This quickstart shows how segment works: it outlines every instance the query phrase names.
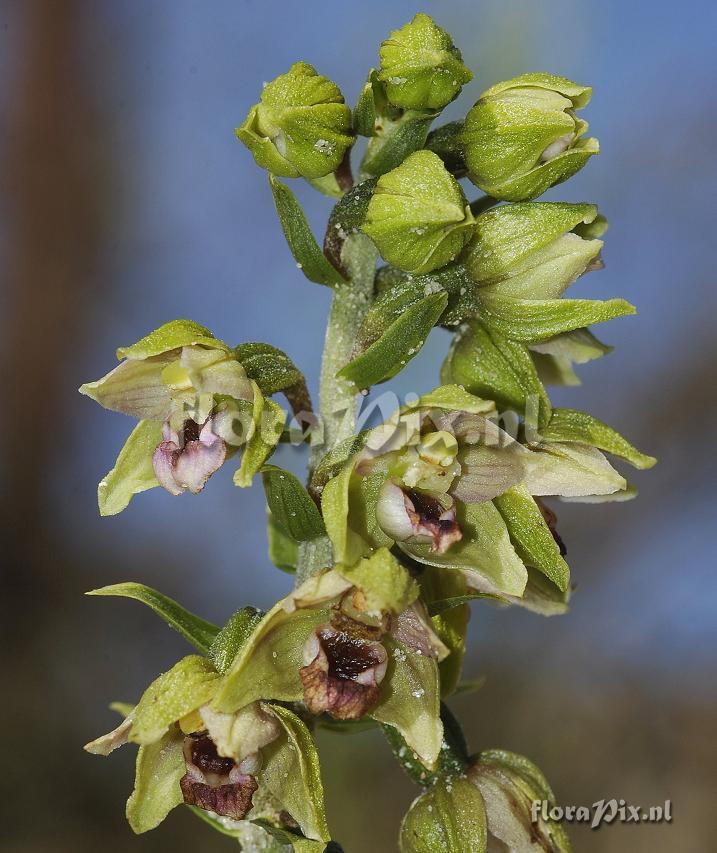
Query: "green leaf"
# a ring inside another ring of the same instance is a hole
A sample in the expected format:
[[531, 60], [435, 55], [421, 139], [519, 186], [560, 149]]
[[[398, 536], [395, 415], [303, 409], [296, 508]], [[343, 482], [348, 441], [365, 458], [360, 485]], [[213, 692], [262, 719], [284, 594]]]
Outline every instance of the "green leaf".
[[429, 769], [435, 767], [439, 757], [443, 740], [443, 727], [440, 717], [440, 689], [437, 664], [435, 660], [410, 650], [389, 636], [383, 641], [388, 653], [388, 669], [381, 686], [380, 698], [377, 706], [369, 715], [379, 722], [396, 728], [406, 742], [407, 746], [415, 752], [419, 760]]
[[276, 522], [270, 511], [267, 511], [267, 527], [268, 549], [269, 558], [276, 567], [288, 573], [296, 573], [299, 557], [298, 543]]
[[636, 313], [634, 306], [622, 299], [600, 300], [567, 299], [541, 300], [524, 300], [505, 297], [483, 297], [485, 312], [483, 319], [486, 324], [497, 329], [509, 338], [530, 343], [545, 341], [558, 334], [580, 328], [595, 323], [604, 322], [621, 316], [632, 315]]
[[500, 410], [512, 409], [521, 414], [525, 413], [526, 404], [529, 399], [538, 404], [538, 425], [546, 425], [550, 418], [551, 405], [547, 394], [538, 376], [535, 366], [526, 346], [477, 321], [473, 321], [463, 328], [455, 337], [441, 373], [442, 382], [460, 385], [473, 394], [495, 401]]
[[374, 97], [374, 83], [377, 71], [375, 69], [371, 69], [368, 75], [367, 80], [362, 89], [355, 107], [353, 111], [353, 125], [355, 132], [359, 135], [366, 137], [373, 137], [375, 130], [375, 123], [377, 115]]
[[129, 735], [129, 741], [145, 745], [153, 743], [160, 739], [173, 724], [208, 702], [216, 692], [219, 676], [210, 662], [205, 658], [194, 654], [184, 658], [168, 671], [159, 676], [147, 689], [134, 710], [132, 726]]
[[474, 600], [487, 600], [499, 603], [507, 603], [507, 599], [503, 598], [499, 596], [486, 593], [469, 593], [469, 594], [438, 599], [430, 603], [427, 607], [428, 611], [431, 616], [436, 616], [444, 613], [456, 607], [460, 607]]
[[152, 462], [153, 454], [162, 439], [162, 424], [158, 421], [142, 420], [136, 426], [125, 443], [117, 458], [115, 465], [101, 481], [98, 487], [98, 503], [101, 516], [115, 515], [125, 509], [134, 495], [155, 487], [159, 485], [155, 475]]
[[380, 339], [371, 344], [365, 351], [340, 370], [337, 375], [353, 382], [360, 390], [394, 377], [419, 352], [432, 328], [436, 324], [447, 305], [448, 297], [446, 293], [440, 292], [430, 294], [411, 307], [389, 326]]
[[361, 167], [361, 174], [378, 177], [399, 166], [411, 154], [424, 147], [431, 124], [436, 116], [435, 112], [426, 113], [408, 110], [398, 121], [383, 120], [382, 130], [377, 132], [370, 140]]
[[368, 207], [378, 179], [368, 179], [361, 182], [346, 192], [334, 207], [328, 220], [324, 245], [324, 249], [326, 256], [335, 267], [350, 277], [341, 257], [344, 244], [349, 236], [358, 232], [365, 218]]
[[244, 369], [248, 377], [256, 382], [263, 394], [268, 396], [285, 390], [305, 381], [302, 373], [285, 353], [279, 349], [269, 344], [260, 342], [247, 342], [234, 347], [234, 353]]
[[494, 502], [505, 522], [517, 552], [525, 563], [538, 569], [544, 574], [564, 593], [568, 588], [570, 577], [569, 567], [560, 554], [560, 550], [534, 499], [524, 486], [515, 486], [499, 497], [494, 498]]
[[149, 745], [141, 746], [137, 754], [134, 790], [127, 802], [126, 813], [129, 824], [134, 832], [140, 834], [157, 827], [172, 809], [183, 802], [183, 795], [180, 786], [180, 781], [187, 771], [183, 751], [183, 738], [176, 730], [166, 734], [158, 741]]
[[247, 606], [235, 612], [217, 635], [208, 651], [208, 657], [218, 672], [224, 674], [230, 667], [237, 654], [249, 638], [263, 617], [264, 613], [251, 606]]
[[142, 360], [166, 353], [172, 350], [193, 345], [199, 345], [211, 348], [228, 350], [227, 345], [215, 338], [208, 329], [192, 321], [184, 319], [179, 319], [168, 322], [130, 346], [117, 348], [117, 359]]
[[291, 190], [270, 174], [269, 180], [280, 222], [290, 249], [299, 267], [307, 278], [316, 283], [334, 287], [344, 283], [344, 279], [339, 272], [328, 260], [321, 250], [312, 233], [308, 222], [302, 209]]
[[305, 836], [317, 840], [329, 841], [331, 837], [326, 818], [318, 754], [310, 732], [300, 718], [288, 709], [279, 705], [267, 704], [262, 707], [274, 716], [283, 728], [286, 737], [275, 740], [262, 750], [262, 767], [259, 773], [259, 784], [267, 788], [289, 814], [296, 820]]
[[401, 853], [486, 853], [488, 837], [488, 820], [483, 799], [477, 787], [466, 776], [457, 776], [441, 780], [413, 802], [401, 825], [400, 841], [399, 845]]
[[170, 626], [176, 630], [202, 653], [206, 654], [219, 631], [217, 626], [189, 612], [174, 600], [147, 586], [134, 582], [125, 582], [89, 591], [86, 595], [103, 596], [117, 596], [134, 599], [148, 606]]
[[324, 535], [326, 531], [320, 512], [305, 488], [293, 474], [273, 465], [265, 465], [261, 472], [268, 505], [271, 512], [274, 523], [282, 529], [296, 542], [306, 541]]
[[550, 441], [584, 443], [624, 459], [636, 468], [641, 470], [653, 467], [657, 462], [656, 458], [642, 453], [616, 431], [600, 420], [586, 413], [570, 409], [559, 408], [554, 410], [548, 425], [541, 430], [543, 439]]

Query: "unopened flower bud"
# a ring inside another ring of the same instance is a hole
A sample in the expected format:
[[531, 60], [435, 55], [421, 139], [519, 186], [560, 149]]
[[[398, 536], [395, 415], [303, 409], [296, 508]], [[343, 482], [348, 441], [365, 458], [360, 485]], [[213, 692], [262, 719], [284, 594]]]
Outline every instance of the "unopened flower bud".
[[463, 261], [472, 278], [483, 287], [481, 292], [502, 296], [529, 299], [549, 299], [559, 297], [578, 276], [590, 269], [597, 260], [603, 244], [601, 240], [584, 238], [575, 233], [580, 224], [593, 222], [598, 214], [595, 205], [536, 202], [502, 206], [486, 212], [477, 218], [474, 240], [464, 257]]
[[399, 166], [381, 177], [368, 207], [367, 217], [362, 229], [371, 237], [386, 261], [408, 272], [426, 273], [445, 265], [459, 254], [473, 234], [474, 219], [461, 188], [436, 154], [423, 149], [411, 155]]
[[285, 177], [315, 179], [329, 174], [338, 168], [346, 151], [354, 142], [351, 126], [351, 114], [338, 87], [329, 79], [321, 75], [308, 63], [300, 62], [293, 64], [289, 72], [278, 77], [263, 88], [260, 102], [251, 109], [245, 121], [236, 131], [237, 136], [250, 150], [258, 165], [277, 175]]
[[379, 78], [385, 85], [388, 99], [394, 105], [404, 109], [419, 110], [440, 110], [456, 98], [462, 87], [472, 79], [472, 73], [463, 63], [460, 51], [455, 47], [449, 34], [441, 28], [426, 14], [419, 13], [405, 26], [391, 33], [390, 37], [381, 44], [380, 51], [381, 66]]
[[463, 132], [463, 146], [470, 179], [490, 196], [511, 201], [517, 201], [535, 198], [552, 186], [566, 180], [583, 167], [591, 155], [599, 152], [599, 144], [596, 138], [581, 138], [588, 128], [587, 122], [576, 117], [575, 110], [587, 105], [591, 96], [592, 88], [579, 85], [564, 78], [544, 73], [532, 73], [496, 85], [484, 93], [467, 115]]

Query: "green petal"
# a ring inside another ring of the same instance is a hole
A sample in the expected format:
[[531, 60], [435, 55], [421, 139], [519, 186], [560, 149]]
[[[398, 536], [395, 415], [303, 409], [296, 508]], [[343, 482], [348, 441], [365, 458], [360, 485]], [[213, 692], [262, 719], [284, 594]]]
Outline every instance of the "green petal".
[[215, 709], [226, 712], [232, 712], [256, 700], [299, 701], [303, 698], [303, 688], [299, 673], [300, 668], [304, 665], [302, 654], [304, 642], [315, 628], [328, 620], [327, 610], [297, 610], [288, 614], [284, 608], [284, 602], [280, 601], [267, 614], [237, 655], [213, 703]]
[[116, 356], [120, 359], [125, 358], [135, 360], [142, 360], [163, 354], [167, 352], [187, 346], [196, 345], [227, 350], [229, 349], [224, 343], [214, 337], [210, 331], [204, 327], [189, 320], [179, 319], [168, 322], [130, 346], [118, 348]]
[[282, 408], [272, 400], [264, 398], [256, 385], [254, 394], [253, 415], [254, 430], [249, 438], [243, 450], [240, 468], [235, 473], [233, 478], [235, 485], [243, 488], [251, 485], [253, 479], [273, 452], [281, 436], [286, 418], [286, 414]]
[[440, 780], [413, 802], [401, 825], [400, 841], [399, 845], [401, 853], [485, 853], [487, 842], [487, 818], [482, 796], [478, 789], [463, 775]]
[[182, 659], [171, 669], [157, 678], [145, 691], [134, 711], [132, 728], [129, 735], [130, 741], [144, 745], [153, 743], [160, 739], [171, 726], [185, 716], [208, 702], [217, 691], [219, 675], [208, 660], [195, 654]]
[[616, 431], [600, 420], [586, 413], [570, 409], [555, 409], [549, 423], [542, 431], [543, 437], [546, 441], [573, 442], [587, 444], [624, 459], [636, 468], [645, 469], [653, 467], [657, 462], [656, 458], [642, 453]]
[[362, 592], [366, 604], [360, 608], [371, 614], [390, 612], [397, 615], [407, 608], [418, 596], [418, 585], [408, 572], [390, 552], [387, 548], [380, 548], [369, 557], [361, 560], [352, 566], [340, 566], [337, 571]]
[[299, 268], [310, 281], [332, 287], [345, 283], [344, 278], [327, 259], [316, 242], [304, 212], [290, 189], [270, 175], [269, 180], [278, 216], [291, 252]]
[[526, 488], [520, 485], [510, 489], [502, 495], [494, 499], [494, 503], [505, 521], [513, 544], [524, 563], [540, 570], [563, 592], [568, 588], [570, 576], [569, 567], [560, 554], [560, 550], [536, 503]]
[[327, 841], [331, 838], [326, 818], [318, 754], [313, 739], [305, 724], [290, 710], [279, 705], [267, 704], [262, 707], [277, 720], [284, 730], [285, 738], [277, 739], [262, 750], [262, 767], [259, 773], [259, 785], [265, 786], [287, 812], [297, 821], [304, 835], [311, 839]]
[[408, 745], [429, 769], [436, 764], [440, 753], [443, 736], [443, 727], [440, 717], [440, 689], [437, 664], [433, 659], [410, 650], [388, 636], [383, 642], [388, 653], [388, 670], [382, 683], [379, 704], [369, 715], [376, 720], [397, 729]]
[[115, 515], [125, 509], [134, 495], [155, 487], [159, 485], [155, 475], [152, 463], [153, 454], [162, 439], [162, 424], [157, 421], [144, 420], [139, 422], [130, 435], [119, 454], [115, 465], [100, 482], [98, 488], [98, 503], [101, 516]]
[[158, 742], [140, 747], [137, 757], [134, 789], [127, 803], [126, 812], [127, 818], [133, 831], [138, 834], [153, 829], [160, 824], [172, 809], [183, 802], [183, 796], [179, 782], [186, 772], [186, 765], [183, 753], [183, 738], [177, 730], [165, 734]]
[[116, 596], [134, 599], [148, 606], [170, 626], [176, 630], [202, 653], [206, 654], [219, 632], [219, 628], [211, 623], [189, 612], [174, 600], [151, 588], [140, 583], [126, 582], [99, 588], [86, 593], [87, 595], [102, 596]]

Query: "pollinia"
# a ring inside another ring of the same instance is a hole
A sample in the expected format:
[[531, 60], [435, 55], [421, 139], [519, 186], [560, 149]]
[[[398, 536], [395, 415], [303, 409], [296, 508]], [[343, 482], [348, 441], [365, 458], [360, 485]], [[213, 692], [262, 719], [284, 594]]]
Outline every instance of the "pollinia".
[[[313, 733], [320, 726], [343, 732], [373, 725], [382, 728], [398, 759], [422, 789], [399, 827], [402, 852], [570, 850], [563, 827], [532, 815], [533, 800], [556, 802], [547, 780], [527, 758], [492, 748], [471, 755], [447, 703], [459, 688], [470, 609], [488, 604], [521, 606], [548, 616], [566, 611], [572, 583], [555, 513], [544, 498], [591, 502], [628, 499], [636, 492], [605, 454], [643, 470], [655, 463], [593, 414], [552, 406], [546, 385], [577, 385], [576, 367], [610, 352], [588, 327], [635, 311], [626, 301], [567, 298], [564, 292], [584, 273], [599, 268], [606, 222], [594, 205], [533, 200], [580, 170], [599, 149], [581, 115], [592, 89], [547, 73], [526, 74], [487, 89], [462, 120], [433, 127], [441, 112], [473, 77], [449, 35], [423, 13], [385, 39], [353, 111], [336, 84], [302, 61], [268, 84], [236, 133], [267, 176], [287, 245], [304, 277], [333, 291], [316, 412], [303, 375], [287, 354], [263, 342], [227, 344], [193, 321], [174, 320], [117, 352], [120, 364], [80, 392], [137, 422], [98, 491], [102, 515], [120, 513], [137, 493], [160, 486], [173, 495], [201, 492], [214, 471], [229, 464], [237, 487], [249, 487], [260, 477], [266, 495], [269, 553], [276, 566], [296, 576], [293, 589], [265, 614], [242, 600], [223, 627], [214, 626], [148, 586], [126, 582], [92, 591], [92, 595], [131, 597], [149, 606], [195, 648], [149, 686], [134, 705], [114, 705], [123, 718], [115, 730], [87, 745], [88, 752], [105, 755], [129, 741], [138, 745], [135, 786], [127, 804], [128, 822], [138, 834], [154, 828], [181, 803], [247, 851], [336, 851], [342, 849], [329, 830]], [[361, 392], [393, 378], [417, 354], [436, 325], [451, 335], [438, 387], [407, 399], [379, 425], [356, 432]], [[333, 201], [322, 248], [286, 180], [301, 178]], [[288, 440], [307, 450], [306, 482], [268, 462], [278, 445]], [[483, 192], [471, 200], [471, 183]]]

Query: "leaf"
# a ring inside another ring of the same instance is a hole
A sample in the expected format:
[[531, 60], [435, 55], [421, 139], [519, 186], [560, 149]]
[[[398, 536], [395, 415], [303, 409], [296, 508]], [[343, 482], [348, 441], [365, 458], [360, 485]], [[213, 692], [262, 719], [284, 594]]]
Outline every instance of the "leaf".
[[454, 608], [459, 607], [474, 600], [488, 600], [499, 603], [507, 603], [507, 599], [501, 597], [496, 595], [485, 593], [469, 593], [469, 594], [439, 599], [432, 602], [427, 606], [428, 611], [431, 616], [436, 616], [444, 613]]
[[303, 273], [311, 281], [331, 287], [338, 286], [346, 282], [343, 277], [322, 252], [313, 235], [305, 215], [293, 193], [287, 186], [276, 179], [273, 175], [269, 175], [269, 180], [281, 226], [292, 254]]
[[146, 690], [134, 710], [132, 726], [128, 737], [131, 742], [147, 745], [158, 741], [168, 730], [174, 724], [209, 701], [217, 691], [219, 676], [208, 659], [195, 655], [191, 655], [184, 658], [168, 671], [159, 676]]
[[217, 635], [208, 651], [208, 656], [218, 673], [224, 674], [230, 667], [237, 654], [247, 641], [263, 617], [264, 613], [251, 606], [247, 606], [235, 612]]
[[642, 453], [616, 431], [600, 420], [586, 413], [570, 409], [559, 408], [554, 410], [548, 425], [541, 431], [544, 439], [548, 441], [569, 442], [577, 442], [590, 445], [624, 459], [639, 470], [652, 468], [657, 462], [656, 458]]
[[137, 757], [134, 789], [127, 803], [126, 816], [133, 831], [139, 834], [153, 829], [160, 824], [172, 809], [183, 802], [183, 795], [180, 786], [180, 779], [186, 774], [186, 767], [183, 751], [183, 738], [176, 730], [166, 734], [158, 741], [152, 744], [140, 747]]
[[509, 338], [529, 343], [545, 341], [558, 334], [580, 328], [595, 323], [604, 322], [621, 316], [632, 315], [636, 313], [634, 306], [622, 299], [600, 300], [569, 299], [541, 300], [524, 300], [505, 297], [484, 297], [485, 314], [483, 319], [486, 324], [497, 329]]
[[502, 335], [497, 329], [488, 327], [478, 321], [473, 321], [463, 328], [455, 337], [441, 373], [441, 382], [462, 385], [467, 391], [482, 397], [494, 400], [500, 410], [512, 409], [524, 415], [528, 400], [538, 403], [538, 426], [547, 424], [551, 413], [551, 405], [526, 345]]
[[273, 522], [289, 535], [296, 542], [306, 541], [324, 535], [326, 531], [320, 512], [305, 488], [293, 474], [273, 465], [265, 465], [261, 472], [268, 505], [272, 515]]
[[118, 596], [134, 599], [148, 606], [170, 626], [176, 630], [202, 653], [206, 654], [219, 631], [218, 627], [186, 610], [174, 600], [151, 588], [142, 584], [133, 582], [127, 582], [107, 586], [87, 592], [86, 595], [103, 596]]
[[324, 249], [326, 256], [332, 264], [349, 278], [349, 274], [341, 257], [344, 244], [348, 237], [357, 232], [364, 221], [368, 207], [378, 179], [369, 179], [362, 181], [346, 192], [333, 208], [328, 221], [324, 243]]
[[376, 133], [370, 140], [361, 167], [361, 174], [378, 177], [399, 166], [411, 154], [424, 147], [430, 127], [437, 113], [422, 113], [408, 110], [397, 122], [384, 121], [384, 131]]
[[494, 498], [494, 502], [505, 522], [516, 551], [525, 563], [538, 569], [545, 575], [564, 593], [568, 588], [570, 577], [569, 567], [560, 554], [560, 550], [539, 508], [529, 492], [524, 486], [520, 485], [512, 488], [499, 497]]
[[371, 344], [367, 349], [339, 371], [338, 376], [353, 382], [358, 388], [363, 389], [393, 377], [419, 352], [432, 328], [436, 325], [448, 302], [447, 293], [440, 292], [430, 294], [411, 307], [389, 326], [380, 339]]
[[265, 786], [299, 825], [304, 835], [312, 839], [329, 841], [331, 837], [326, 818], [318, 754], [311, 734], [299, 717], [285, 707], [267, 703], [262, 706], [264, 710], [273, 715], [283, 728], [286, 739], [278, 738], [262, 750], [262, 767], [259, 773], [259, 784]]
[[374, 98], [374, 81], [376, 73], [375, 69], [370, 70], [367, 80], [362, 89], [355, 107], [353, 111], [353, 127], [355, 132], [359, 135], [370, 137], [374, 135], [375, 129], [374, 127], [377, 115]]
[[269, 344], [258, 342], [248, 342], [239, 345], [234, 349], [234, 353], [244, 369], [248, 377], [256, 382], [262, 393], [267, 396], [290, 388], [299, 384], [305, 383], [304, 375], [284, 352]]
[[98, 488], [98, 503], [101, 516], [115, 515], [125, 509], [134, 495], [155, 487], [159, 485], [152, 462], [154, 452], [162, 439], [162, 423], [158, 421], [142, 420], [137, 425], [128, 438], [118, 456], [115, 465], [100, 482]]
[[275, 520], [270, 511], [267, 511], [267, 527], [268, 549], [269, 558], [275, 566], [283, 571], [292, 574], [296, 572], [299, 558], [298, 544]]

